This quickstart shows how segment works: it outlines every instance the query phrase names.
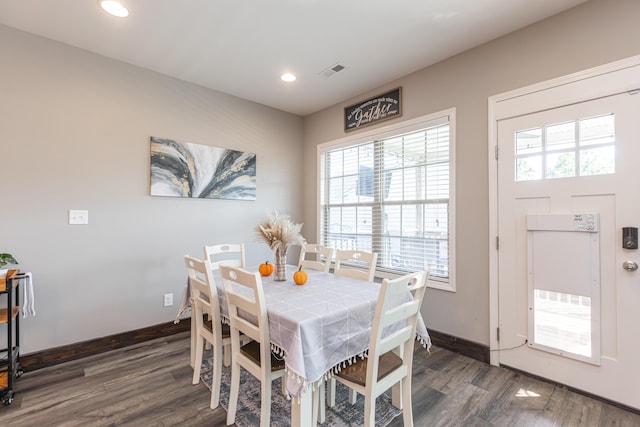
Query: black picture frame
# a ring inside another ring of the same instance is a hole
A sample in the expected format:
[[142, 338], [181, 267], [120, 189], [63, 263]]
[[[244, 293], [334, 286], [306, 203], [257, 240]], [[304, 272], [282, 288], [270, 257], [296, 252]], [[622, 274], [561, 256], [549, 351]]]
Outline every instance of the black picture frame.
[[401, 91], [401, 86], [388, 92], [376, 96], [356, 104], [349, 106], [344, 109], [344, 131], [349, 132], [376, 123], [398, 117], [402, 115]]

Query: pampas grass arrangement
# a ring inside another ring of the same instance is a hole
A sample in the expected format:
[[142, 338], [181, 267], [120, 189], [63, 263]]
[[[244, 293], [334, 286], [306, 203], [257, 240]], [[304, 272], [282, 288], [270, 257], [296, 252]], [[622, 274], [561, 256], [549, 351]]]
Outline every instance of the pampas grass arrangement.
[[255, 227], [256, 236], [260, 240], [265, 242], [271, 248], [274, 253], [275, 263], [274, 280], [278, 281], [282, 281], [286, 280], [286, 254], [287, 250], [290, 245], [303, 245], [305, 240], [300, 233], [303, 224], [297, 224], [292, 221], [289, 215], [279, 213], [275, 211]]
[[265, 242], [274, 252], [277, 250], [285, 250], [291, 245], [303, 245], [305, 240], [300, 233], [303, 224], [298, 224], [294, 223], [289, 215], [275, 211], [262, 221], [254, 228], [258, 239]]

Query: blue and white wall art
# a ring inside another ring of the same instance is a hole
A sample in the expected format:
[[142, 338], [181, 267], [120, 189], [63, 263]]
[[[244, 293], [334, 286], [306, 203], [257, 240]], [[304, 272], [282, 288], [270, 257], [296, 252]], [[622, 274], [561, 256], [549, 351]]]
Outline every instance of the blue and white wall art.
[[251, 200], [256, 200], [256, 154], [203, 145], [181, 142], [163, 138], [151, 137], [151, 195], [188, 198], [201, 198]]

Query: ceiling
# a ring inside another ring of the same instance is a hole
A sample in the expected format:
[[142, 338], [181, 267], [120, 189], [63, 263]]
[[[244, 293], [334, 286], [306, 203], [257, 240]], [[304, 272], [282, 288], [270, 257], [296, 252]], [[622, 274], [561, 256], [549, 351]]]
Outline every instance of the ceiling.
[[[587, 0], [121, 0], [131, 14], [126, 18], [115, 18], [101, 11], [96, 0], [0, 0], [0, 23], [125, 62], [298, 115], [305, 116], [411, 73], [449, 57], [582, 3]], [[284, 72], [294, 73], [298, 79], [292, 83], [282, 82], [279, 77]], [[328, 77], [322, 73], [338, 64], [344, 66], [343, 70]]]

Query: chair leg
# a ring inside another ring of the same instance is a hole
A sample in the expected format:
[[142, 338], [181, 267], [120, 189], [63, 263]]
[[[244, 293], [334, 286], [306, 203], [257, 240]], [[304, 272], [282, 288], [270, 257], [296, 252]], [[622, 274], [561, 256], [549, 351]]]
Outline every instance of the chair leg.
[[287, 394], [287, 375], [285, 374], [280, 378], [281, 388], [281, 392], [283, 396], [286, 396]]
[[204, 345], [202, 337], [196, 337], [194, 345], [195, 351], [196, 352], [192, 351], [192, 362], [194, 370], [192, 381], [192, 384], [198, 384], [200, 380], [200, 375], [203, 356], [203, 345]]
[[[371, 394], [365, 397], [364, 416], [365, 416], [364, 423], [364, 427], [375, 427], [375, 397], [374, 399]], [[409, 427], [406, 424], [405, 427]]]
[[332, 407], [336, 406], [335, 405], [336, 384], [336, 380], [334, 378], [330, 378], [328, 382], [327, 389], [327, 406]]
[[402, 402], [403, 418], [403, 422], [405, 427], [413, 427], [412, 403], [411, 394], [411, 372], [410, 370], [408, 376], [402, 380]]
[[319, 399], [320, 386], [317, 387], [319, 388], [314, 388], [312, 391], [312, 415], [311, 426], [316, 427], [319, 421], [319, 407], [320, 397]]
[[228, 344], [223, 346], [223, 362], [225, 367], [229, 367], [231, 364], [231, 346], [232, 345]]
[[319, 382], [318, 389], [318, 423], [324, 423], [326, 418], [326, 383], [323, 379]]
[[194, 314], [192, 313], [190, 320], [190, 366], [195, 369], [195, 358], [196, 340], [197, 336], [196, 329], [196, 322]]
[[[334, 407], [335, 405], [336, 383], [335, 379], [331, 378], [328, 385], [327, 395], [328, 407]], [[357, 392], [349, 387], [348, 390], [349, 395], [348, 398], [351, 405], [355, 404], [357, 400]]]
[[270, 424], [271, 395], [271, 381], [268, 374], [261, 379], [261, 408], [260, 427], [268, 427]]
[[392, 406], [399, 409], [403, 409], [403, 388], [402, 384], [405, 382], [401, 380], [401, 381], [397, 383], [392, 386]]
[[222, 368], [222, 354], [223, 352], [221, 346], [215, 344], [212, 351], [213, 358], [212, 373], [211, 395], [210, 408], [213, 409], [217, 408], [219, 404], [221, 382]]
[[352, 406], [353, 405], [356, 403], [357, 397], [357, 392], [354, 390], [349, 388], [349, 402]]
[[230, 390], [228, 409], [227, 416], [227, 425], [231, 425], [235, 423], [235, 418], [237, 406], [239, 392], [240, 372], [241, 366], [237, 363], [232, 363], [231, 381]]

